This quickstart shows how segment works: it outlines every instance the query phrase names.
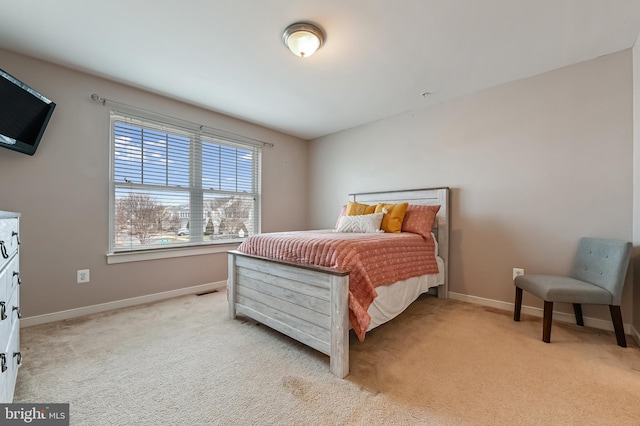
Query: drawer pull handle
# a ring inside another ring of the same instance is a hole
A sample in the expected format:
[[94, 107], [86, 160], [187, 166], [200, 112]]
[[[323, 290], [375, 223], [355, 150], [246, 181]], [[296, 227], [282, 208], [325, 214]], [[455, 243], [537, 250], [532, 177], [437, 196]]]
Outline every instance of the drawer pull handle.
[[20, 365], [21, 363], [21, 352], [14, 352], [13, 355], [14, 358], [17, 357], [17, 365]]
[[4, 241], [0, 241], [0, 252], [3, 258], [6, 259], [9, 257]]
[[21, 317], [21, 315], [20, 308], [16, 306], [14, 306], [12, 310], [15, 311], [17, 311], [17, 318], [20, 319]]
[[17, 276], [18, 277], [17, 282], [19, 286], [21, 283], [20, 272], [16, 271], [14, 271], [13, 274], [13, 276]]
[[5, 302], [0, 302], [0, 320], [4, 320], [7, 318], [6, 311], [6, 307]]
[[7, 366], [7, 362], [6, 355], [7, 354], [3, 353], [1, 355], [0, 353], [1, 367], [1, 371], [2, 373], [6, 371], [8, 367]]
[[18, 232], [14, 231], [12, 231], [12, 237], [15, 236], [17, 241], [17, 244], [20, 245], [21, 243], [20, 241]]

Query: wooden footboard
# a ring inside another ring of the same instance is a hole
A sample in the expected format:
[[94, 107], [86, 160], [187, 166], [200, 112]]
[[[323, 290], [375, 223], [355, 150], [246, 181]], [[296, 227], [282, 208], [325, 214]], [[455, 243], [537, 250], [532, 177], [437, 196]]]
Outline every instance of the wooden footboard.
[[230, 319], [240, 315], [254, 319], [323, 353], [330, 356], [330, 372], [343, 379], [349, 372], [348, 272], [330, 268], [311, 266], [253, 256], [236, 251], [229, 251], [228, 299]]

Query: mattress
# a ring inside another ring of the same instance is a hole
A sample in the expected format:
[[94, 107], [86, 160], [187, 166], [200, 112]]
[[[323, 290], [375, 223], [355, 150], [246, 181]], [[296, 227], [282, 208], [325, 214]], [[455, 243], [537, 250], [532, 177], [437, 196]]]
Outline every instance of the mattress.
[[378, 295], [372, 302], [367, 311], [371, 319], [369, 326], [366, 331], [368, 331], [392, 319], [401, 313], [414, 301], [422, 294], [426, 292], [431, 288], [444, 284], [445, 280], [444, 272], [445, 270], [443, 259], [438, 256], [436, 259], [439, 271], [437, 274], [428, 274], [399, 281], [390, 285], [381, 286], [376, 288]]
[[440, 268], [436, 259], [436, 244], [434, 238], [425, 238], [418, 234], [406, 232], [400, 233], [339, 233], [332, 230], [312, 230], [268, 233], [252, 235], [239, 246], [237, 250], [247, 254], [311, 265], [335, 268], [349, 272], [349, 322], [362, 342], [370, 322], [368, 308], [377, 295], [378, 288], [412, 277], [437, 272]]

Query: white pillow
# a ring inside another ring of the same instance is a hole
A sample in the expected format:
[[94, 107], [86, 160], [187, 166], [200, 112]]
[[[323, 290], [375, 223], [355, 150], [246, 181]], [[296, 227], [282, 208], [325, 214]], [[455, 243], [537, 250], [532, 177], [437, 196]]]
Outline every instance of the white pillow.
[[385, 232], [380, 229], [383, 216], [383, 213], [374, 213], [374, 214], [347, 216], [342, 216], [339, 221], [337, 228], [334, 232], [368, 233]]

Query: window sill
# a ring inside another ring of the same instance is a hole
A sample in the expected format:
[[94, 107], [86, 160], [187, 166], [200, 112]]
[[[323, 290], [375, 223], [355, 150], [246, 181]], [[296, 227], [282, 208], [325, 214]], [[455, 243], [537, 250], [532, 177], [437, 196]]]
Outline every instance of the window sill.
[[202, 246], [167, 249], [152, 250], [136, 252], [129, 252], [107, 253], [107, 264], [112, 264], [152, 260], [190, 256], [222, 253], [236, 249], [240, 243], [229, 243], [227, 244], [222, 244]]

